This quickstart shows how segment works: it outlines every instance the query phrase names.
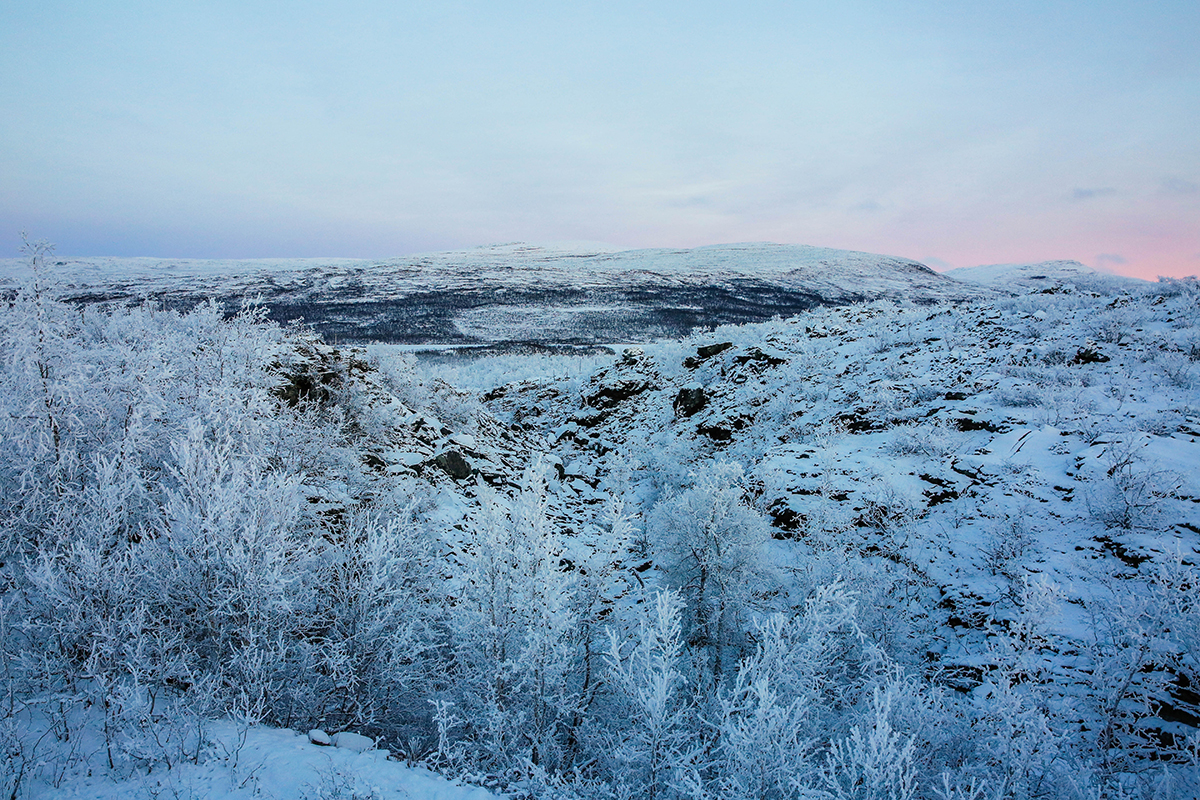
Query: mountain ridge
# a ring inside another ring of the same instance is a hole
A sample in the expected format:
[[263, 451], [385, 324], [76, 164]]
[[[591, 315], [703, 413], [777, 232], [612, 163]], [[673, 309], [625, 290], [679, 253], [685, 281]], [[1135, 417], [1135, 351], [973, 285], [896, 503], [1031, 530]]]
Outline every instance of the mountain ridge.
[[[685, 335], [694, 328], [761, 321], [814, 308], [892, 297], [922, 304], [975, 298], [992, 290], [945, 277], [912, 259], [801, 245], [742, 243], [687, 249], [606, 250], [596, 247], [553, 248], [515, 243], [378, 261], [343, 259], [274, 259], [239, 261], [171, 259], [55, 259], [52, 263], [68, 301], [126, 303], [152, 299], [173, 307], [188, 307], [212, 298], [231, 308], [256, 297], [276, 321], [304, 320], [329, 340], [349, 342], [381, 341], [419, 345], [511, 346], [532, 344], [595, 345]], [[0, 266], [10, 285], [20, 275], [20, 265], [11, 259]], [[522, 322], [520, 338], [511, 335], [514, 319]]]

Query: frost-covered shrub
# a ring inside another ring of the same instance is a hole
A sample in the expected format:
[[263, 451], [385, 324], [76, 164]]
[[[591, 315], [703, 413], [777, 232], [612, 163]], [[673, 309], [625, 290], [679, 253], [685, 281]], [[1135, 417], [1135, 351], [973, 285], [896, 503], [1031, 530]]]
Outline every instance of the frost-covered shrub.
[[[1181, 410], [1173, 409], [1167, 409], [1160, 411], [1139, 416], [1136, 422], [1137, 430], [1160, 436], [1169, 436], [1179, 431], [1185, 427], [1187, 419], [1185, 414]], [[1128, 435], [1129, 431], [1125, 430], [1119, 433]]]
[[1013, 407], [1031, 407], [1039, 405], [1042, 401], [1042, 396], [1037, 386], [1031, 383], [1011, 381], [1003, 381], [993, 391], [993, 397], [1002, 405]]
[[1135, 436], [1127, 436], [1108, 445], [1103, 454], [1103, 472], [1086, 495], [1087, 508], [1093, 517], [1108, 527], [1126, 529], [1152, 527], [1160, 514], [1163, 501], [1174, 494], [1178, 485], [1177, 478], [1146, 459], [1142, 452], [1145, 443]]
[[1193, 307], [1200, 306], [1200, 280], [1195, 276], [1179, 278], [1159, 276], [1157, 284], [1149, 289], [1148, 293], [1164, 300], [1173, 301], [1173, 308], [1181, 307]]
[[527, 470], [522, 491], [511, 508], [482, 482], [478, 487], [483, 499], [482, 516], [459, 555], [462, 565], [449, 618], [456, 683], [454, 692], [466, 718], [476, 763], [486, 768], [505, 768], [532, 762], [548, 769], [562, 768], [575, 715], [578, 689], [575, 668], [580, 652], [575, 636], [579, 622], [575, 579], [561, 568], [563, 545], [546, 512], [546, 480], [539, 464]]
[[608, 670], [606, 678], [619, 723], [605, 734], [604, 756], [614, 764], [610, 769], [616, 784], [628, 794], [652, 798], [664, 796], [675, 783], [676, 775], [690, 760], [696, 748], [690, 716], [693, 710], [685, 690], [688, 684], [683, 658], [682, 600], [672, 591], [662, 591], [644, 598], [631, 642], [623, 642], [615, 631], [610, 630], [605, 658]]
[[1154, 357], [1155, 366], [1160, 370], [1162, 375], [1171, 385], [1184, 389], [1191, 389], [1196, 385], [1197, 361], [1191, 357], [1189, 353], [1178, 351], [1158, 351]]
[[943, 418], [937, 417], [915, 423], [896, 427], [888, 449], [899, 455], [913, 455], [936, 459], [942, 459], [961, 451], [965, 445], [966, 437]]
[[994, 575], [999, 575], [1016, 582], [1020, 577], [1020, 563], [1033, 546], [1035, 539], [1024, 516], [1013, 516], [993, 525], [980, 548], [984, 566]]
[[909, 402], [914, 405], [922, 405], [930, 403], [943, 397], [945, 391], [940, 387], [931, 383], [923, 383], [919, 382], [914, 384], [908, 389], [909, 398]]
[[871, 721], [865, 726], [854, 726], [847, 737], [834, 742], [821, 771], [822, 781], [832, 797], [842, 800], [911, 800], [917, 796], [916, 771], [913, 764], [915, 752], [914, 742], [895, 729], [891, 718], [892, 697], [889, 691], [876, 689], [871, 704]]
[[862, 508], [859, 512], [858, 521], [859, 526], [871, 528], [883, 536], [876, 546], [894, 553], [898, 547], [902, 547], [911, 527], [924, 513], [924, 506], [919, 496], [882, 478], [875, 478], [862, 493]]
[[1140, 326], [1145, 316], [1144, 310], [1135, 305], [1128, 304], [1108, 309], [1090, 317], [1088, 333], [1099, 342], [1111, 344], [1117, 344], [1132, 334], [1135, 328]]
[[8, 687], [34, 709], [45, 696], [67, 708], [104, 710], [105, 749], [110, 767], [172, 761], [200, 735], [189, 720], [235, 713], [250, 722], [368, 724], [392, 724], [415, 706], [422, 658], [436, 638], [429, 623], [437, 608], [428, 598], [429, 564], [424, 530], [405, 527], [388, 491], [371, 495], [380, 512], [397, 513], [397, 522], [380, 526], [322, 513], [339, 491], [345, 503], [364, 481], [358, 456], [349, 452], [347, 414], [359, 414], [360, 432], [375, 424], [340, 372], [319, 388], [300, 373], [325, 352], [304, 335], [285, 333], [251, 306], [230, 318], [210, 303], [183, 314], [154, 307], [71, 310], [35, 286], [0, 311], [0, 427], [6, 607], [20, 609], [22, 624], [3, 629], [4, 662], [15, 666]]
[[[652, 543], [665, 564], [672, 585], [687, 602], [685, 632], [690, 643], [707, 650], [716, 676], [740, 654], [746, 613], [768, 574], [762, 563], [764, 548], [769, 536], [766, 520], [745, 500], [744, 475], [741, 465], [716, 461], [694, 474], [692, 486], [677, 494], [665, 496], [652, 511], [648, 523]], [[733, 654], [732, 661], [726, 653], [728, 648]]]

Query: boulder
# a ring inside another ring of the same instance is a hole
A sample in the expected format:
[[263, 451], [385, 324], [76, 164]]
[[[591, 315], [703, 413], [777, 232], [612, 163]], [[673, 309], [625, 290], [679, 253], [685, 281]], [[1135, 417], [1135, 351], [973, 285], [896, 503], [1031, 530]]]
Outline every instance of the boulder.
[[745, 364], [749, 362], [754, 362], [771, 366], [775, 366], [786, 363], [786, 359], [780, 355], [765, 352], [761, 349], [757, 347], [749, 347], [745, 354], [738, 356], [735, 360], [740, 364]]
[[622, 402], [651, 388], [649, 381], [638, 378], [609, 380], [605, 382], [586, 398], [587, 405], [598, 409], [611, 409]]
[[703, 388], [698, 385], [689, 385], [680, 389], [673, 403], [674, 412], [677, 417], [690, 417], [697, 413], [705, 407], [708, 399]]
[[329, 746], [333, 744], [330, 736], [324, 731], [320, 729], [313, 729], [308, 732], [308, 738], [311, 743], [320, 746]]
[[701, 362], [710, 357], [725, 351], [733, 346], [733, 342], [723, 342], [715, 344], [698, 347], [696, 356], [686, 358], [684, 362], [684, 366], [689, 369], [695, 369]]
[[696, 431], [700, 434], [706, 436], [716, 442], [728, 442], [732, 437], [732, 430], [724, 425], [719, 424], [699, 425]]
[[449, 448], [435, 457], [435, 463], [453, 479], [462, 480], [470, 477], [473, 473], [473, 467], [460, 452]]
[[705, 359], [725, 351], [733, 346], [733, 342], [723, 342], [710, 345], [702, 346], [697, 348], [697, 356], [701, 359]]

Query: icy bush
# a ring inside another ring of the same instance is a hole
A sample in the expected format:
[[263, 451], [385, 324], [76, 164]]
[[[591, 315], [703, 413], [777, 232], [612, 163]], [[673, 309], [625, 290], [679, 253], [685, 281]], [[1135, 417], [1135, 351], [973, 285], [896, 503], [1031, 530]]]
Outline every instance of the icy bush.
[[1125, 529], [1153, 526], [1160, 515], [1162, 501], [1174, 493], [1178, 484], [1177, 477], [1146, 459], [1141, 452], [1145, 443], [1133, 434], [1108, 444], [1103, 453], [1103, 473], [1097, 479], [1086, 498], [1087, 506], [1092, 515], [1107, 527]]
[[935, 418], [897, 427], [889, 448], [898, 455], [915, 455], [933, 459], [942, 459], [961, 451], [965, 442], [965, 437], [943, 418]]

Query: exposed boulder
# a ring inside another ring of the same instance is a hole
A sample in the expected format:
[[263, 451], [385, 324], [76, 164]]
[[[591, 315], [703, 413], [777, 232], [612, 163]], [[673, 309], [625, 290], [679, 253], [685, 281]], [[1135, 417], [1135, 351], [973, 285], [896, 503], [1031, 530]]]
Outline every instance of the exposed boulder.
[[986, 431], [992, 433], [1002, 432], [1006, 430], [1004, 426], [985, 419], [975, 419], [972, 417], [967, 416], [965, 417], [955, 418], [952, 420], [958, 431], [963, 432]]
[[271, 390], [276, 397], [290, 407], [296, 407], [302, 404], [327, 405], [333, 401], [335, 390], [344, 385], [346, 375], [350, 364], [362, 368], [366, 365], [352, 358], [344, 358], [338, 350], [318, 341], [303, 341], [298, 344], [288, 363], [278, 363], [274, 365], [281, 382]]
[[716, 442], [728, 442], [732, 437], [733, 430], [725, 424], [721, 423], [715, 423], [713, 424], [702, 424], [697, 427], [697, 433], [706, 436]]
[[698, 385], [689, 385], [680, 389], [673, 403], [674, 412], [677, 417], [690, 417], [697, 413], [705, 407], [708, 399], [703, 388]]
[[585, 402], [589, 407], [602, 409], [613, 408], [622, 402], [651, 388], [650, 382], [641, 378], [614, 379], [601, 384], [593, 393], [586, 397]]
[[697, 356], [685, 358], [684, 366], [690, 369], [694, 369], [703, 361], [709, 358], [733, 347], [733, 342], [724, 342], [697, 347]]
[[697, 356], [702, 359], [706, 359], [714, 355], [716, 355], [732, 347], [733, 343], [729, 341], [710, 345], [702, 346], [697, 348]]
[[611, 409], [605, 410], [595, 410], [584, 408], [573, 413], [570, 418], [571, 422], [575, 423], [577, 427], [584, 428], [592, 428], [599, 425], [611, 415]]
[[449, 449], [444, 451], [435, 457], [435, 463], [453, 479], [462, 480], [470, 477], [473, 473], [472, 466], [460, 451]]
[[786, 363], [786, 359], [780, 355], [768, 353], [757, 347], [750, 347], [744, 354], [737, 356], [735, 360], [740, 364], [745, 364], [751, 361], [771, 366], [775, 366]]

